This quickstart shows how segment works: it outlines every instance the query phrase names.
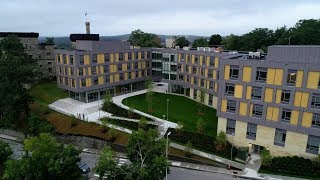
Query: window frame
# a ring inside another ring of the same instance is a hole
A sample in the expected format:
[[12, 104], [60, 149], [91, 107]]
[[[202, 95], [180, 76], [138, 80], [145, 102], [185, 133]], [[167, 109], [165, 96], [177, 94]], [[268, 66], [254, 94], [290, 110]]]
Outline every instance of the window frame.
[[287, 80], [286, 82], [288, 86], [295, 86], [297, 77], [297, 70], [289, 69], [287, 75]]
[[[234, 80], [238, 80], [239, 78], [239, 66], [233, 65], [230, 66], [229, 78]], [[236, 72], [238, 73], [235, 73]]]
[[[259, 67], [258, 67], [256, 71], [256, 82], [265, 83], [267, 79], [268, 70], [267, 68]], [[265, 73], [265, 77], [261, 77], [261, 73]]]
[[320, 114], [318, 113], [313, 113], [312, 124], [311, 122], [312, 127], [316, 128], [320, 128]]
[[[249, 139], [256, 140], [257, 130], [257, 124], [251, 123], [247, 123], [247, 127], [246, 138]], [[253, 130], [255, 131], [252, 131]]]
[[[251, 98], [257, 100], [261, 100], [262, 98], [262, 90], [263, 92], [262, 87], [254, 86], [252, 88], [251, 94]], [[256, 96], [255, 97], [255, 93], [259, 90], [260, 92], [260, 97]]]
[[[252, 116], [256, 117], [260, 117], [261, 118], [263, 114], [263, 107], [264, 109], [263, 105], [257, 104], [253, 104], [252, 111]], [[261, 108], [261, 113], [260, 111], [257, 110], [260, 108]], [[257, 114], [256, 112], [260, 112], [260, 113]]]
[[[291, 91], [289, 90], [282, 90], [281, 95], [281, 97], [280, 102], [286, 104], [290, 103], [291, 93]], [[289, 98], [287, 99], [285, 99], [287, 93], [288, 95], [289, 93]]]
[[91, 60], [92, 64], [97, 64], [97, 54], [92, 54], [92, 62]]
[[[279, 146], [280, 146], [284, 147], [286, 142], [287, 131], [285, 130], [276, 128], [275, 132], [274, 141], [274, 145]], [[277, 137], [280, 136], [282, 137]]]
[[314, 93], [312, 96], [311, 103], [311, 107], [315, 108], [320, 109], [320, 94]]
[[[292, 111], [289, 109], [282, 109], [281, 120], [281, 122], [288, 123], [290, 123], [292, 114]], [[288, 115], [289, 113], [290, 117], [289, 119], [287, 115]]]
[[[236, 111], [236, 101], [231, 100], [227, 100], [227, 112], [230, 112], [235, 113]], [[234, 103], [234, 107], [229, 105], [233, 105]]]
[[[235, 90], [235, 84], [226, 83], [225, 94], [228, 96], [234, 96]], [[233, 91], [232, 93], [232, 89], [233, 87]]]
[[236, 127], [236, 120], [232, 119], [229, 119], [228, 117], [227, 121], [226, 130], [226, 134], [232, 135], [233, 136], [235, 135]]
[[[319, 151], [320, 139], [320, 137], [316, 136], [309, 135], [308, 138], [306, 148], [306, 152], [312, 154], [318, 155]], [[318, 141], [318, 146], [311, 144], [309, 143], [313, 142], [317, 143]]]

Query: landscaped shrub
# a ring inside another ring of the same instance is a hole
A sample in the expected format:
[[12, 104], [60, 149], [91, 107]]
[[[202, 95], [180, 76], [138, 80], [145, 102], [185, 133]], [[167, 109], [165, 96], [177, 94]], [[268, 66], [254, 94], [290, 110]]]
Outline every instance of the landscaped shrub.
[[262, 162], [262, 166], [266, 167], [270, 167], [270, 166], [272, 162], [272, 156], [270, 155], [270, 151], [266, 149], [263, 149], [260, 154], [260, 155]]
[[184, 152], [186, 157], [190, 158], [192, 155], [191, 151], [193, 147], [191, 141], [188, 141], [186, 145], [185, 146]]
[[275, 157], [271, 159], [271, 161], [270, 166], [267, 162], [267, 165], [263, 164], [262, 163], [261, 169], [262, 171], [266, 171], [272, 173], [287, 175], [299, 176], [310, 177], [315, 177], [319, 178], [320, 176], [320, 163], [309, 159], [306, 159], [302, 157], [295, 156], [289, 157], [290, 156], [286, 157]]
[[[105, 119], [101, 120], [115, 125], [119, 125], [119, 126], [127, 128], [133, 130], [138, 130], [139, 126], [139, 123], [137, 122], [123, 120], [107, 119]], [[151, 129], [149, 128], [156, 129], [157, 127], [157, 125], [151, 124], [146, 124], [145, 128], [141, 128], [145, 130]]]

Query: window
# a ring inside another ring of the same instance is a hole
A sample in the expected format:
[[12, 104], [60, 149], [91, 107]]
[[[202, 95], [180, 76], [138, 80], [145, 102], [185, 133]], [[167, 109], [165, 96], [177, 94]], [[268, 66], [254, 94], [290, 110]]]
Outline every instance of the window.
[[137, 69], [138, 69], [138, 62], [135, 62], [134, 64], [134, 68]]
[[123, 61], [123, 53], [119, 53], [119, 61]]
[[203, 56], [202, 61], [202, 66], [205, 66], [206, 64], [206, 56]]
[[256, 81], [261, 82], [266, 82], [267, 74], [267, 68], [257, 68], [256, 77]]
[[66, 64], [66, 55], [64, 53], [63, 56], [62, 60], [63, 64]]
[[139, 74], [137, 70], [135, 73], [135, 78], [138, 78], [139, 76]]
[[131, 79], [131, 72], [129, 72], [128, 75], [128, 79]]
[[104, 73], [108, 73], [109, 71], [109, 65], [105, 65], [103, 66], [104, 70]]
[[64, 77], [64, 81], [66, 86], [70, 85], [69, 84], [68, 78], [66, 77]]
[[178, 78], [179, 81], [184, 81], [184, 76], [183, 75], [179, 75]]
[[92, 76], [93, 75], [97, 74], [96, 70], [96, 66], [95, 66], [91, 67]]
[[201, 87], [205, 87], [204, 79], [200, 79]]
[[131, 60], [132, 58], [132, 53], [130, 52], [128, 52], [128, 60]]
[[230, 68], [230, 72], [229, 75], [230, 79], [238, 79], [239, 75], [239, 66], [235, 66], [233, 64]]
[[297, 74], [297, 70], [288, 70], [287, 79], [287, 84], [290, 85], [295, 85], [296, 81]]
[[98, 85], [98, 77], [94, 77], [93, 80], [93, 85]]
[[117, 67], [118, 71], [122, 71], [122, 64], [117, 64]]
[[213, 71], [214, 70], [210, 69], [208, 71], [208, 77], [211, 78], [213, 77]]
[[214, 57], [210, 57], [210, 66], [215, 66], [215, 61]]
[[252, 115], [258, 117], [262, 117], [263, 109], [263, 105], [253, 105], [253, 108]]
[[110, 57], [109, 53], [105, 53], [104, 56], [104, 60], [105, 62], [109, 62], [110, 61]]
[[145, 52], [141, 52], [141, 59], [145, 59]]
[[209, 94], [209, 106], [212, 106], [213, 104], [213, 95]]
[[205, 69], [203, 68], [201, 68], [201, 74], [199, 75], [204, 76], [205, 74]]
[[320, 108], [320, 94], [313, 94], [312, 99], [311, 106], [314, 108]]
[[319, 151], [320, 139], [320, 137], [314, 136], [309, 135], [307, 143], [306, 152], [313, 154], [314, 154], [318, 155]]
[[320, 114], [314, 113], [313, 116], [312, 123], [312, 127], [319, 128], [320, 128]]
[[74, 68], [70, 68], [70, 76], [73, 76], [74, 74]]
[[97, 54], [93, 54], [92, 57], [92, 63], [95, 64], [97, 63]]
[[318, 89], [320, 89], [320, 81], [319, 79], [318, 85]]
[[83, 69], [81, 68], [79, 68], [79, 76], [83, 76]]
[[285, 146], [286, 136], [286, 130], [278, 129], [277, 128], [275, 132], [274, 145], [281, 146], [285, 147], [283, 146]]
[[196, 101], [197, 97], [197, 90], [194, 90], [193, 95], [193, 97]]
[[131, 70], [131, 66], [130, 63], [127, 63], [127, 70]]
[[291, 110], [287, 109], [283, 109], [282, 112], [282, 119], [281, 117], [282, 121], [283, 122], [290, 123], [291, 115]]
[[290, 91], [288, 90], [282, 90], [281, 97], [281, 103], [289, 103], [290, 99]]
[[196, 74], [197, 72], [197, 67], [194, 66], [193, 69], [193, 74]]
[[194, 77], [194, 84], [197, 85], [198, 85], [198, 81], [197, 77]]
[[110, 75], [105, 75], [105, 81], [106, 83], [110, 83]]
[[236, 121], [232, 119], [227, 119], [227, 122], [226, 133], [231, 135], [235, 135], [235, 131]]
[[262, 96], [262, 88], [260, 87], [252, 87], [251, 98], [254, 99], [260, 100]]
[[226, 84], [226, 95], [234, 96], [235, 89], [235, 85], [233, 84]]
[[80, 55], [79, 57], [80, 61], [80, 65], [83, 65], [84, 63], [84, 55]]
[[236, 101], [228, 100], [227, 103], [227, 111], [230, 112], [235, 112], [236, 110]]
[[74, 64], [74, 56], [72, 55], [70, 55], [70, 64]]
[[213, 89], [214, 87], [214, 85], [213, 81], [210, 81], [209, 84], [209, 89]]
[[248, 123], [247, 126], [247, 131], [246, 138], [249, 139], [255, 140], [256, 138], [257, 128], [257, 124]]
[[194, 64], [198, 64], [198, 57], [199, 56], [195, 55], [195, 59]]
[[124, 80], [124, 74], [122, 73], [119, 74], [120, 78], [120, 82], [122, 80]]
[[138, 60], [138, 52], [135, 52], [135, 60]]
[[81, 83], [82, 87], [86, 87], [86, 79], [81, 79]]

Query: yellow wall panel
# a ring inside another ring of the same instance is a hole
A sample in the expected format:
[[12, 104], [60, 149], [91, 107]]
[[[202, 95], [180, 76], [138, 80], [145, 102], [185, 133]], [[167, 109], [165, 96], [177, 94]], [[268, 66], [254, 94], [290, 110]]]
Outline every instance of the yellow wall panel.
[[90, 87], [91, 85], [91, 78], [86, 78], [86, 87]]
[[310, 72], [308, 73], [307, 88], [313, 89], [317, 89], [318, 88], [319, 78], [319, 72]]
[[229, 80], [230, 70], [230, 65], [225, 65], [224, 72], [224, 78], [225, 80]]
[[66, 64], [70, 64], [70, 55], [66, 55]]
[[201, 67], [203, 65], [202, 62], [203, 56], [201, 54], [199, 59], [200, 63]]
[[60, 54], [60, 64], [63, 64], [63, 54]]
[[275, 72], [275, 69], [271, 68], [268, 68], [267, 73], [267, 78], [266, 83], [269, 84], [274, 84], [275, 74], [276, 70]]
[[281, 96], [282, 90], [280, 89], [278, 89], [276, 93], [276, 101], [274, 102], [279, 103], [281, 102]]
[[88, 67], [88, 73], [87, 71], [88, 76], [91, 76], [92, 75], [91, 68], [92, 67]]
[[212, 77], [215, 81], [217, 78], [217, 71], [215, 70], [213, 70], [213, 77]]
[[240, 105], [239, 114], [245, 116], [247, 115], [247, 103], [241, 102], [240, 101]]
[[115, 53], [115, 62], [119, 62], [119, 53]]
[[299, 124], [298, 123], [299, 115], [299, 111], [293, 110], [291, 114], [290, 124], [295, 125]]
[[205, 69], [205, 76], [207, 79], [208, 75], [208, 69]]
[[104, 70], [103, 66], [99, 66], [100, 68], [100, 74], [104, 74]]
[[89, 55], [84, 55], [84, 63], [85, 65], [89, 65], [90, 64], [90, 60]]
[[125, 63], [123, 64], [122, 65], [122, 71], [127, 71], [127, 64]]
[[196, 63], [195, 62], [195, 55], [193, 55], [191, 56], [192, 64]]
[[124, 73], [124, 80], [128, 80], [128, 73]]
[[210, 65], [210, 56], [207, 56], [206, 61], [206, 66], [209, 67]]
[[86, 73], [86, 68], [83, 68], [83, 76], [87, 76]]
[[276, 69], [275, 71], [275, 75], [274, 84], [277, 85], [282, 85], [283, 71], [283, 69]]
[[242, 98], [243, 86], [241, 85], [235, 85], [235, 90], [234, 97], [238, 98]]
[[131, 79], [135, 79], [135, 72], [131, 72]]
[[253, 104], [250, 104], [250, 116], [252, 116], [253, 112]]
[[274, 121], [278, 121], [279, 117], [279, 108], [274, 107], [273, 109], [273, 113], [272, 120]]
[[246, 99], [251, 99], [252, 86], [247, 86], [246, 91]]
[[297, 71], [296, 86], [297, 87], [302, 87], [303, 75], [303, 71]]
[[128, 53], [125, 53], [124, 56], [124, 60], [127, 61], [128, 61]]
[[266, 119], [268, 120], [272, 120], [273, 112], [273, 107], [269, 106], [267, 108], [267, 112]]
[[103, 76], [99, 76], [101, 77], [98, 77], [98, 84], [100, 85], [104, 84], [104, 80]]
[[68, 76], [71, 76], [71, 69], [72, 68], [68, 67]]
[[218, 83], [214, 83], [215, 92], [219, 91], [218, 90]]
[[217, 57], [215, 57], [215, 67], [218, 68], [219, 64], [219, 58]]
[[114, 54], [112, 53], [110, 53], [110, 62], [114, 62]]
[[243, 75], [242, 80], [245, 82], [251, 82], [251, 79], [252, 67], [246, 66], [244, 67], [243, 68]]
[[295, 93], [294, 102], [294, 106], [298, 106], [297, 107], [301, 106], [302, 92], [297, 92]]
[[138, 71], [138, 77], [141, 78], [142, 76], [142, 72], [140, 71]]
[[308, 106], [309, 94], [310, 93], [304, 92], [302, 94], [301, 103], [301, 107], [305, 107], [306, 108]]
[[265, 97], [264, 101], [267, 102], [272, 102], [273, 100], [273, 89], [271, 88], [266, 88], [265, 91]]
[[138, 60], [141, 60], [141, 52], [138, 52]]
[[227, 100], [222, 99], [221, 104], [221, 110], [222, 112], [226, 112], [227, 106]]
[[303, 115], [302, 122], [302, 126], [307, 127], [311, 127], [312, 119], [313, 118], [313, 114], [309, 112], [304, 112]]

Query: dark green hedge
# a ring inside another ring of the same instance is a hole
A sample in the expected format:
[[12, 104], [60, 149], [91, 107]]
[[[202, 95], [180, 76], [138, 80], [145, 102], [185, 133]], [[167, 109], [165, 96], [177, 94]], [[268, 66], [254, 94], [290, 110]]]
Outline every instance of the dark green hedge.
[[[109, 109], [102, 108], [103, 110], [112, 114], [116, 116], [128, 118], [135, 119], [142, 119], [140, 118], [144, 117], [139, 114], [133, 112], [129, 113], [128, 114], [128, 110], [122, 108], [113, 103], [112, 103]], [[148, 121], [153, 121], [152, 119], [146, 117], [144, 118]]]
[[[138, 122], [129, 121], [123, 120], [108, 119], [107, 122], [113, 124], [133, 130], [138, 130], [139, 126]], [[149, 128], [156, 129], [158, 126], [157, 125], [149, 124], [148, 123], [144, 129], [146, 130], [151, 129]]]
[[291, 156], [293, 157], [276, 157], [272, 158], [270, 166], [261, 166], [261, 170], [263, 171], [272, 172], [277, 174], [290, 175], [296, 176], [311, 177], [316, 177], [320, 179], [320, 163], [318, 162], [313, 161], [309, 159], [304, 159], [306, 158], [295, 156]]

